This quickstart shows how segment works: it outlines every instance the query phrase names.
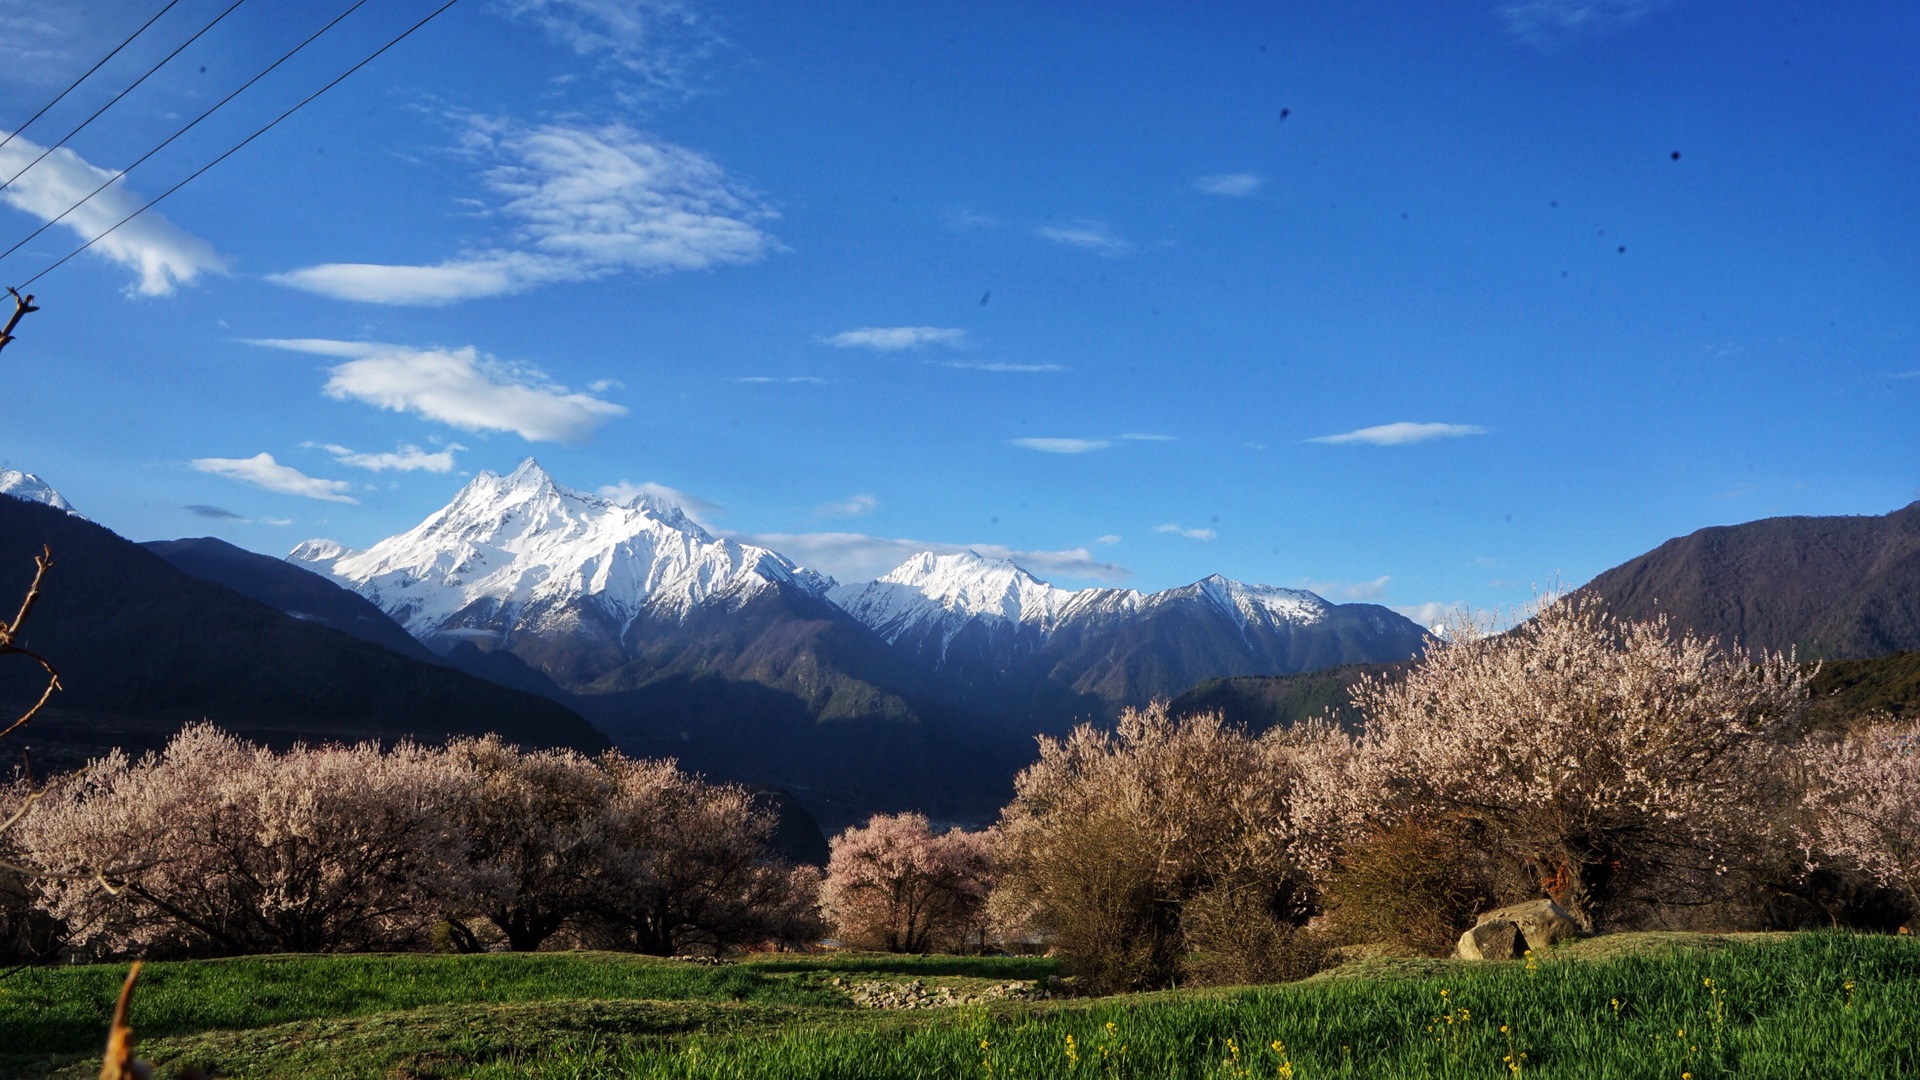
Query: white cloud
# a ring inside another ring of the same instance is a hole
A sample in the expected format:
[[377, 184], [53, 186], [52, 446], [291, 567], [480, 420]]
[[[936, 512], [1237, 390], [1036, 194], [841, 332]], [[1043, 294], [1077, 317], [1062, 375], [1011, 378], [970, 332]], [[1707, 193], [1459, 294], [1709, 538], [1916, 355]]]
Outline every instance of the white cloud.
[[1106, 224], [1100, 222], [1083, 220], [1060, 226], [1044, 226], [1036, 230], [1037, 235], [1054, 242], [1091, 251], [1107, 257], [1117, 257], [1130, 251], [1133, 245], [1113, 234]]
[[1920, 369], [1897, 373], [1890, 377], [1903, 380], [1908, 379], [1920, 379]]
[[1508, 33], [1524, 43], [1543, 48], [1574, 38], [1610, 32], [1630, 25], [1649, 13], [1665, 5], [1665, 0], [1520, 0], [1504, 5], [1499, 10]]
[[438, 451], [429, 452], [412, 445], [401, 445], [396, 452], [358, 452], [336, 444], [321, 444], [309, 442], [302, 446], [326, 450], [340, 464], [377, 472], [383, 471], [449, 473], [455, 467], [454, 453], [468, 449], [459, 443], [450, 443]]
[[627, 414], [625, 407], [555, 384], [535, 366], [502, 362], [469, 346], [457, 349], [421, 349], [371, 342], [348, 343], [318, 339], [256, 339], [256, 344], [322, 355], [356, 357], [332, 368], [322, 392], [337, 400], [354, 400], [398, 412], [410, 412], [469, 431], [511, 431], [530, 441], [580, 442], [587, 438], [603, 421]]
[[828, 381], [820, 377], [807, 376], [774, 377], [768, 376], [743, 376], [729, 378], [729, 382], [740, 384], [798, 384], [825, 385]]
[[476, 298], [516, 294], [548, 283], [590, 280], [618, 273], [667, 273], [757, 262], [779, 246], [760, 226], [777, 215], [708, 157], [617, 124], [589, 127], [555, 123], [532, 128], [509, 120], [464, 115], [463, 149], [485, 164], [481, 181], [494, 198], [481, 215], [516, 223], [491, 243], [431, 265], [328, 263], [268, 276], [274, 282], [333, 298], [396, 305], [433, 306]]
[[1384, 597], [1391, 575], [1383, 575], [1370, 581], [1360, 582], [1322, 582], [1303, 580], [1300, 586], [1325, 598], [1353, 601], [1376, 601]]
[[1364, 444], [1388, 446], [1416, 443], [1433, 439], [1483, 435], [1489, 433], [1486, 428], [1476, 425], [1437, 423], [1417, 423], [1404, 421], [1359, 429], [1346, 433], [1309, 438], [1307, 442], [1334, 444]]
[[1436, 634], [1442, 634], [1449, 621], [1465, 610], [1465, 605], [1461, 603], [1427, 602], [1409, 605], [1391, 605], [1392, 609]]
[[190, 464], [197, 470], [251, 484], [269, 491], [340, 503], [357, 504], [357, 500], [345, 494], [352, 487], [349, 482], [309, 477], [295, 469], [278, 463], [270, 454], [263, 452], [249, 458], [209, 458], [193, 459]]
[[1212, 195], [1228, 197], [1246, 197], [1258, 190], [1264, 183], [1264, 179], [1252, 173], [1232, 173], [1199, 177], [1194, 180], [1194, 186], [1201, 192]]
[[1127, 433], [1119, 436], [1120, 439], [1130, 441], [1161, 442], [1177, 441], [1177, 437], [1163, 434], [1139, 433]]
[[1039, 437], [1007, 440], [1009, 445], [1053, 454], [1078, 454], [1107, 449], [1113, 444], [1107, 440], [1097, 439]]
[[1069, 370], [1066, 366], [1057, 364], [1027, 364], [998, 362], [942, 361], [939, 365], [951, 368], [999, 373], [1057, 373]]
[[633, 482], [622, 480], [617, 483], [601, 486], [597, 494], [619, 503], [628, 504], [639, 498], [653, 499], [678, 507], [691, 519], [706, 527], [710, 518], [724, 513], [724, 509], [720, 504], [683, 490], [652, 482]]
[[592, 381], [588, 385], [588, 389], [594, 393], [603, 393], [611, 389], [625, 389], [625, 384], [618, 379], [604, 378]]
[[871, 514], [878, 508], [879, 500], [874, 495], [864, 493], [853, 495], [843, 500], [816, 507], [816, 517], [827, 516], [863, 516]]
[[879, 351], [897, 351], [935, 344], [956, 348], [965, 342], [965, 329], [922, 326], [898, 326], [894, 327], [866, 327], [842, 332], [823, 339], [824, 343], [842, 348], [855, 347], [867, 348]]
[[497, 7], [511, 18], [536, 25], [552, 39], [584, 57], [598, 58], [635, 76], [654, 89], [686, 92], [690, 68], [721, 42], [718, 34], [701, 16], [695, 5], [677, 0], [496, 0]]
[[872, 580], [892, 569], [912, 555], [929, 550], [942, 554], [972, 551], [986, 557], [1007, 559], [1037, 574], [1106, 582], [1121, 582], [1131, 576], [1130, 569], [1100, 560], [1086, 547], [1052, 551], [1015, 549], [993, 544], [958, 544], [878, 537], [858, 533], [820, 532], [735, 535], [731, 538], [767, 547], [845, 582]]
[[1217, 535], [1215, 531], [1209, 528], [1186, 528], [1174, 523], [1166, 523], [1154, 527], [1154, 533], [1177, 535], [1190, 539], [1204, 542], [1208, 542], [1216, 539]]
[[[203, 273], [224, 273], [226, 264], [208, 243], [180, 229], [151, 209], [93, 244], [88, 251], [136, 272], [139, 280], [130, 290], [144, 296], [172, 295], [177, 285], [191, 284]], [[0, 201], [45, 223], [60, 215], [116, 174], [92, 165], [68, 148], [58, 148], [0, 192]], [[82, 242], [95, 238], [138, 209], [147, 201], [123, 183], [115, 183], [60, 220], [60, 224]], [[40, 155], [45, 148], [22, 136], [0, 147], [0, 181], [14, 175]]]
[[1106, 534], [1096, 539], [1094, 543], [1098, 545], [1107, 546], [1115, 545], [1121, 542], [1123, 538], [1116, 534]]

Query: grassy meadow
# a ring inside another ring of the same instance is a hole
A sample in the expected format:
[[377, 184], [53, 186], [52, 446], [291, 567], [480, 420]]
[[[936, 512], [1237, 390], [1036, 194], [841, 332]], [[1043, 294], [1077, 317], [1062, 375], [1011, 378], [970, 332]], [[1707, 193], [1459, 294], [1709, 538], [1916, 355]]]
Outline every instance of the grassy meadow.
[[[841, 984], [882, 981], [966, 989], [1051, 975], [1047, 959], [776, 954], [713, 967], [611, 954], [277, 957], [148, 965], [135, 1000], [132, 1022], [163, 1077], [191, 1063], [225, 1077], [327, 1077], [1046, 1078], [1563, 1077], [1567, 1078], [1900, 1077], [1920, 1075], [1920, 944], [1910, 938], [1824, 933], [1767, 936], [1625, 935], [1572, 943], [1533, 961], [1494, 965], [1420, 960], [1357, 961], [1299, 984], [911, 1010], [857, 1008]], [[0, 1077], [91, 1077], [124, 965], [31, 970], [0, 983]]]

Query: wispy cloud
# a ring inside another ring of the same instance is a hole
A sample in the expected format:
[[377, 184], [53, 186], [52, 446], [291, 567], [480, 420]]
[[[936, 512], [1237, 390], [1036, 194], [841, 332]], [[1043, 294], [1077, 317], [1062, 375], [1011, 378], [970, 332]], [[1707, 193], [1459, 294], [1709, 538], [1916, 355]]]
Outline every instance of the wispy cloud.
[[1897, 373], [1890, 376], [1895, 379], [1920, 379], [1920, 368], [1915, 370]]
[[499, 118], [464, 116], [463, 148], [484, 166], [480, 179], [493, 202], [483, 204], [482, 216], [513, 223], [512, 228], [469, 251], [431, 265], [327, 263], [268, 276], [275, 282], [333, 298], [391, 305], [433, 306], [476, 298], [516, 294], [548, 283], [596, 279], [618, 273], [670, 273], [757, 262], [779, 246], [761, 226], [778, 215], [708, 157], [616, 123], [592, 127], [555, 123], [534, 127]]
[[1391, 575], [1382, 575], [1370, 581], [1358, 582], [1319, 581], [1303, 579], [1299, 586], [1325, 598], [1352, 601], [1376, 601], [1384, 598]]
[[535, 366], [508, 363], [480, 353], [471, 346], [455, 349], [419, 349], [383, 343], [330, 341], [323, 339], [255, 339], [255, 344], [334, 357], [356, 357], [332, 368], [322, 392], [337, 400], [354, 400], [398, 412], [411, 412], [467, 431], [511, 431], [530, 441], [581, 442], [605, 421], [628, 413], [625, 407], [556, 384]]
[[728, 378], [728, 382], [739, 384], [758, 385], [775, 384], [792, 384], [825, 385], [827, 380], [819, 377], [811, 376], [792, 376], [784, 377], [762, 376], [740, 376]]
[[845, 582], [869, 580], [880, 576], [915, 554], [928, 551], [944, 554], [971, 551], [987, 557], [1007, 559], [1039, 575], [1103, 582], [1122, 582], [1132, 575], [1126, 567], [1099, 559], [1086, 547], [1057, 550], [1022, 550], [995, 544], [958, 544], [898, 538], [885, 538], [850, 532], [736, 534], [732, 538], [769, 548]]
[[1079, 454], [1109, 449], [1113, 442], [1103, 439], [1066, 438], [1054, 437], [1035, 437], [1033, 438], [1019, 438], [1008, 440], [1008, 445], [1052, 454]]
[[221, 507], [205, 504], [186, 504], [180, 508], [200, 518], [229, 522], [235, 524], [261, 524], [278, 527], [290, 526], [294, 523], [292, 519], [278, 518], [251, 519]]
[[1484, 435], [1489, 432], [1486, 428], [1476, 425], [1440, 423], [1418, 423], [1405, 421], [1359, 429], [1351, 432], [1310, 438], [1306, 442], [1336, 444], [1363, 444], [1383, 446], [1401, 445], [1422, 442], [1434, 439]]
[[1177, 441], [1177, 437], [1163, 434], [1143, 433], [1126, 433], [1119, 436], [1121, 440], [1141, 442], [1168, 442]]
[[697, 5], [679, 0], [496, 0], [496, 8], [511, 18], [538, 26], [548, 37], [583, 57], [595, 59], [638, 79], [645, 87], [666, 92], [688, 93], [694, 67], [723, 41]]
[[1264, 183], [1264, 179], [1258, 175], [1243, 172], [1199, 177], [1194, 180], [1194, 187], [1205, 194], [1227, 197], [1246, 197], [1257, 191]]
[[1063, 225], [1042, 226], [1035, 231], [1037, 235], [1053, 242], [1090, 251], [1108, 257], [1121, 256], [1132, 250], [1132, 244], [1114, 234], [1105, 223], [1087, 220], [1082, 220]]
[[310, 477], [291, 467], [279, 464], [270, 454], [263, 452], [249, 458], [208, 458], [192, 459], [191, 464], [196, 470], [250, 484], [269, 491], [340, 503], [357, 504], [357, 500], [345, 494], [353, 486], [347, 482]]
[[1667, 0], [1521, 0], [1503, 5], [1499, 10], [1507, 32], [1517, 40], [1534, 47], [1545, 48], [1576, 38], [1607, 33], [1631, 25], [1646, 15], [1666, 5]]
[[964, 343], [966, 335], [965, 329], [924, 326], [896, 326], [892, 327], [866, 327], [842, 332], [822, 339], [823, 343], [842, 348], [864, 348], [886, 352], [906, 350], [931, 345], [958, 347]]
[[623, 480], [616, 483], [602, 486], [598, 490], [598, 494], [619, 503], [632, 504], [635, 499], [650, 499], [678, 507], [690, 518], [703, 526], [709, 527], [709, 519], [725, 512], [720, 504], [689, 492], [654, 482], [632, 482]]
[[1120, 535], [1114, 534], [1106, 534], [1096, 539], [1094, 543], [1098, 545], [1109, 546], [1120, 543], [1123, 539]]
[[1030, 364], [998, 362], [940, 361], [939, 366], [960, 369], [1002, 373], [1057, 373], [1069, 370], [1066, 366], [1057, 364]]
[[1217, 535], [1213, 529], [1207, 528], [1189, 528], [1173, 523], [1166, 523], [1154, 527], [1153, 532], [1161, 534], [1177, 535], [1189, 539], [1206, 542], [1216, 539]]
[[454, 453], [468, 449], [459, 443], [450, 443], [438, 451], [428, 451], [416, 446], [403, 444], [394, 452], [357, 452], [341, 445], [306, 442], [303, 447], [321, 449], [331, 454], [338, 463], [375, 472], [394, 471], [402, 472], [421, 471], [436, 473], [449, 473], [455, 466]]
[[[225, 272], [225, 262], [208, 243], [180, 229], [156, 211], [148, 211], [93, 244], [88, 252], [136, 272], [138, 280], [129, 290], [145, 297], [171, 295], [178, 285], [191, 284], [203, 274]], [[116, 174], [93, 165], [65, 147], [57, 149], [0, 192], [0, 201], [44, 223], [54, 219]], [[60, 220], [60, 226], [82, 241], [93, 239], [140, 208], [147, 201], [123, 183], [115, 183]], [[13, 176], [42, 153], [45, 148], [24, 137], [16, 137], [0, 150], [0, 180]]]
[[852, 495], [843, 500], [816, 507], [815, 517], [842, 516], [854, 517], [870, 515], [879, 507], [879, 500], [874, 495], [864, 493]]

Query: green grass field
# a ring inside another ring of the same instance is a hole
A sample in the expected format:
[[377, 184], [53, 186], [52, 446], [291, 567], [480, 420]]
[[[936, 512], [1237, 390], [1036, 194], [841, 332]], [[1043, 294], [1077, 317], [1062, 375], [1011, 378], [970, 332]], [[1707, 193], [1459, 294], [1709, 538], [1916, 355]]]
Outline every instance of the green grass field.
[[[765, 957], [713, 968], [609, 954], [292, 957], [150, 965], [132, 1012], [144, 1054], [163, 1064], [162, 1076], [191, 1063], [228, 1077], [752, 1077], [757, 1078], [1324, 1077], [1787, 1078], [1920, 1076], [1920, 942], [1892, 937], [1818, 933], [1735, 939], [1680, 935], [1628, 935], [1576, 943], [1532, 964], [1470, 965], [1444, 961], [1361, 962], [1291, 986], [1185, 991], [1096, 999], [883, 1012], [854, 1007], [835, 981], [910, 980], [960, 987], [1045, 977], [1049, 961], [1023, 958]], [[0, 1076], [91, 1076], [123, 965], [30, 971], [0, 984]]]

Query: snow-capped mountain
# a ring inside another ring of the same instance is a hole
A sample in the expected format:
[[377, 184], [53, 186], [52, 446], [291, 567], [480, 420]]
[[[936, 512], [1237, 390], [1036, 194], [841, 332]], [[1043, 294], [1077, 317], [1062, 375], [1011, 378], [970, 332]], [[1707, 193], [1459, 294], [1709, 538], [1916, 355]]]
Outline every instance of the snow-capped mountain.
[[41, 503], [86, 520], [60, 493], [34, 474], [12, 469], [0, 468], [0, 494], [27, 501]]
[[1242, 583], [1215, 574], [1187, 586], [1150, 593], [1118, 588], [1062, 589], [1040, 580], [1011, 562], [964, 552], [944, 555], [923, 552], [872, 583], [837, 586], [827, 595], [912, 663], [938, 673], [974, 707], [1045, 722], [1067, 712], [1082, 715], [1178, 693], [1205, 679], [1245, 674], [1278, 675], [1345, 663], [1402, 660], [1421, 651], [1425, 634], [1409, 620], [1378, 605], [1335, 605], [1308, 591]]
[[481, 472], [447, 505], [412, 529], [357, 552], [327, 540], [310, 540], [296, 547], [288, 559], [327, 574], [368, 598], [428, 645], [444, 649], [464, 639], [513, 646], [516, 638], [582, 634], [617, 647], [639, 619], [682, 621], [698, 608], [715, 605], [737, 606], [770, 588], [787, 587], [817, 597], [830, 588], [831, 581], [769, 550], [712, 536], [673, 505], [644, 495], [623, 502], [561, 487], [531, 458], [507, 476]]
[[1013, 562], [968, 552], [940, 555], [930, 552], [918, 554], [874, 582], [834, 586], [828, 596], [891, 644], [938, 642], [934, 664], [944, 664], [946, 650], [970, 627], [984, 627], [990, 634], [1002, 628], [1017, 628], [1042, 643], [1063, 625], [1143, 616], [1170, 605], [1201, 603], [1241, 627], [1304, 626], [1322, 620], [1334, 606], [1312, 592], [1241, 583], [1215, 574], [1191, 585], [1149, 594], [1120, 588], [1061, 589], [1037, 578]]

